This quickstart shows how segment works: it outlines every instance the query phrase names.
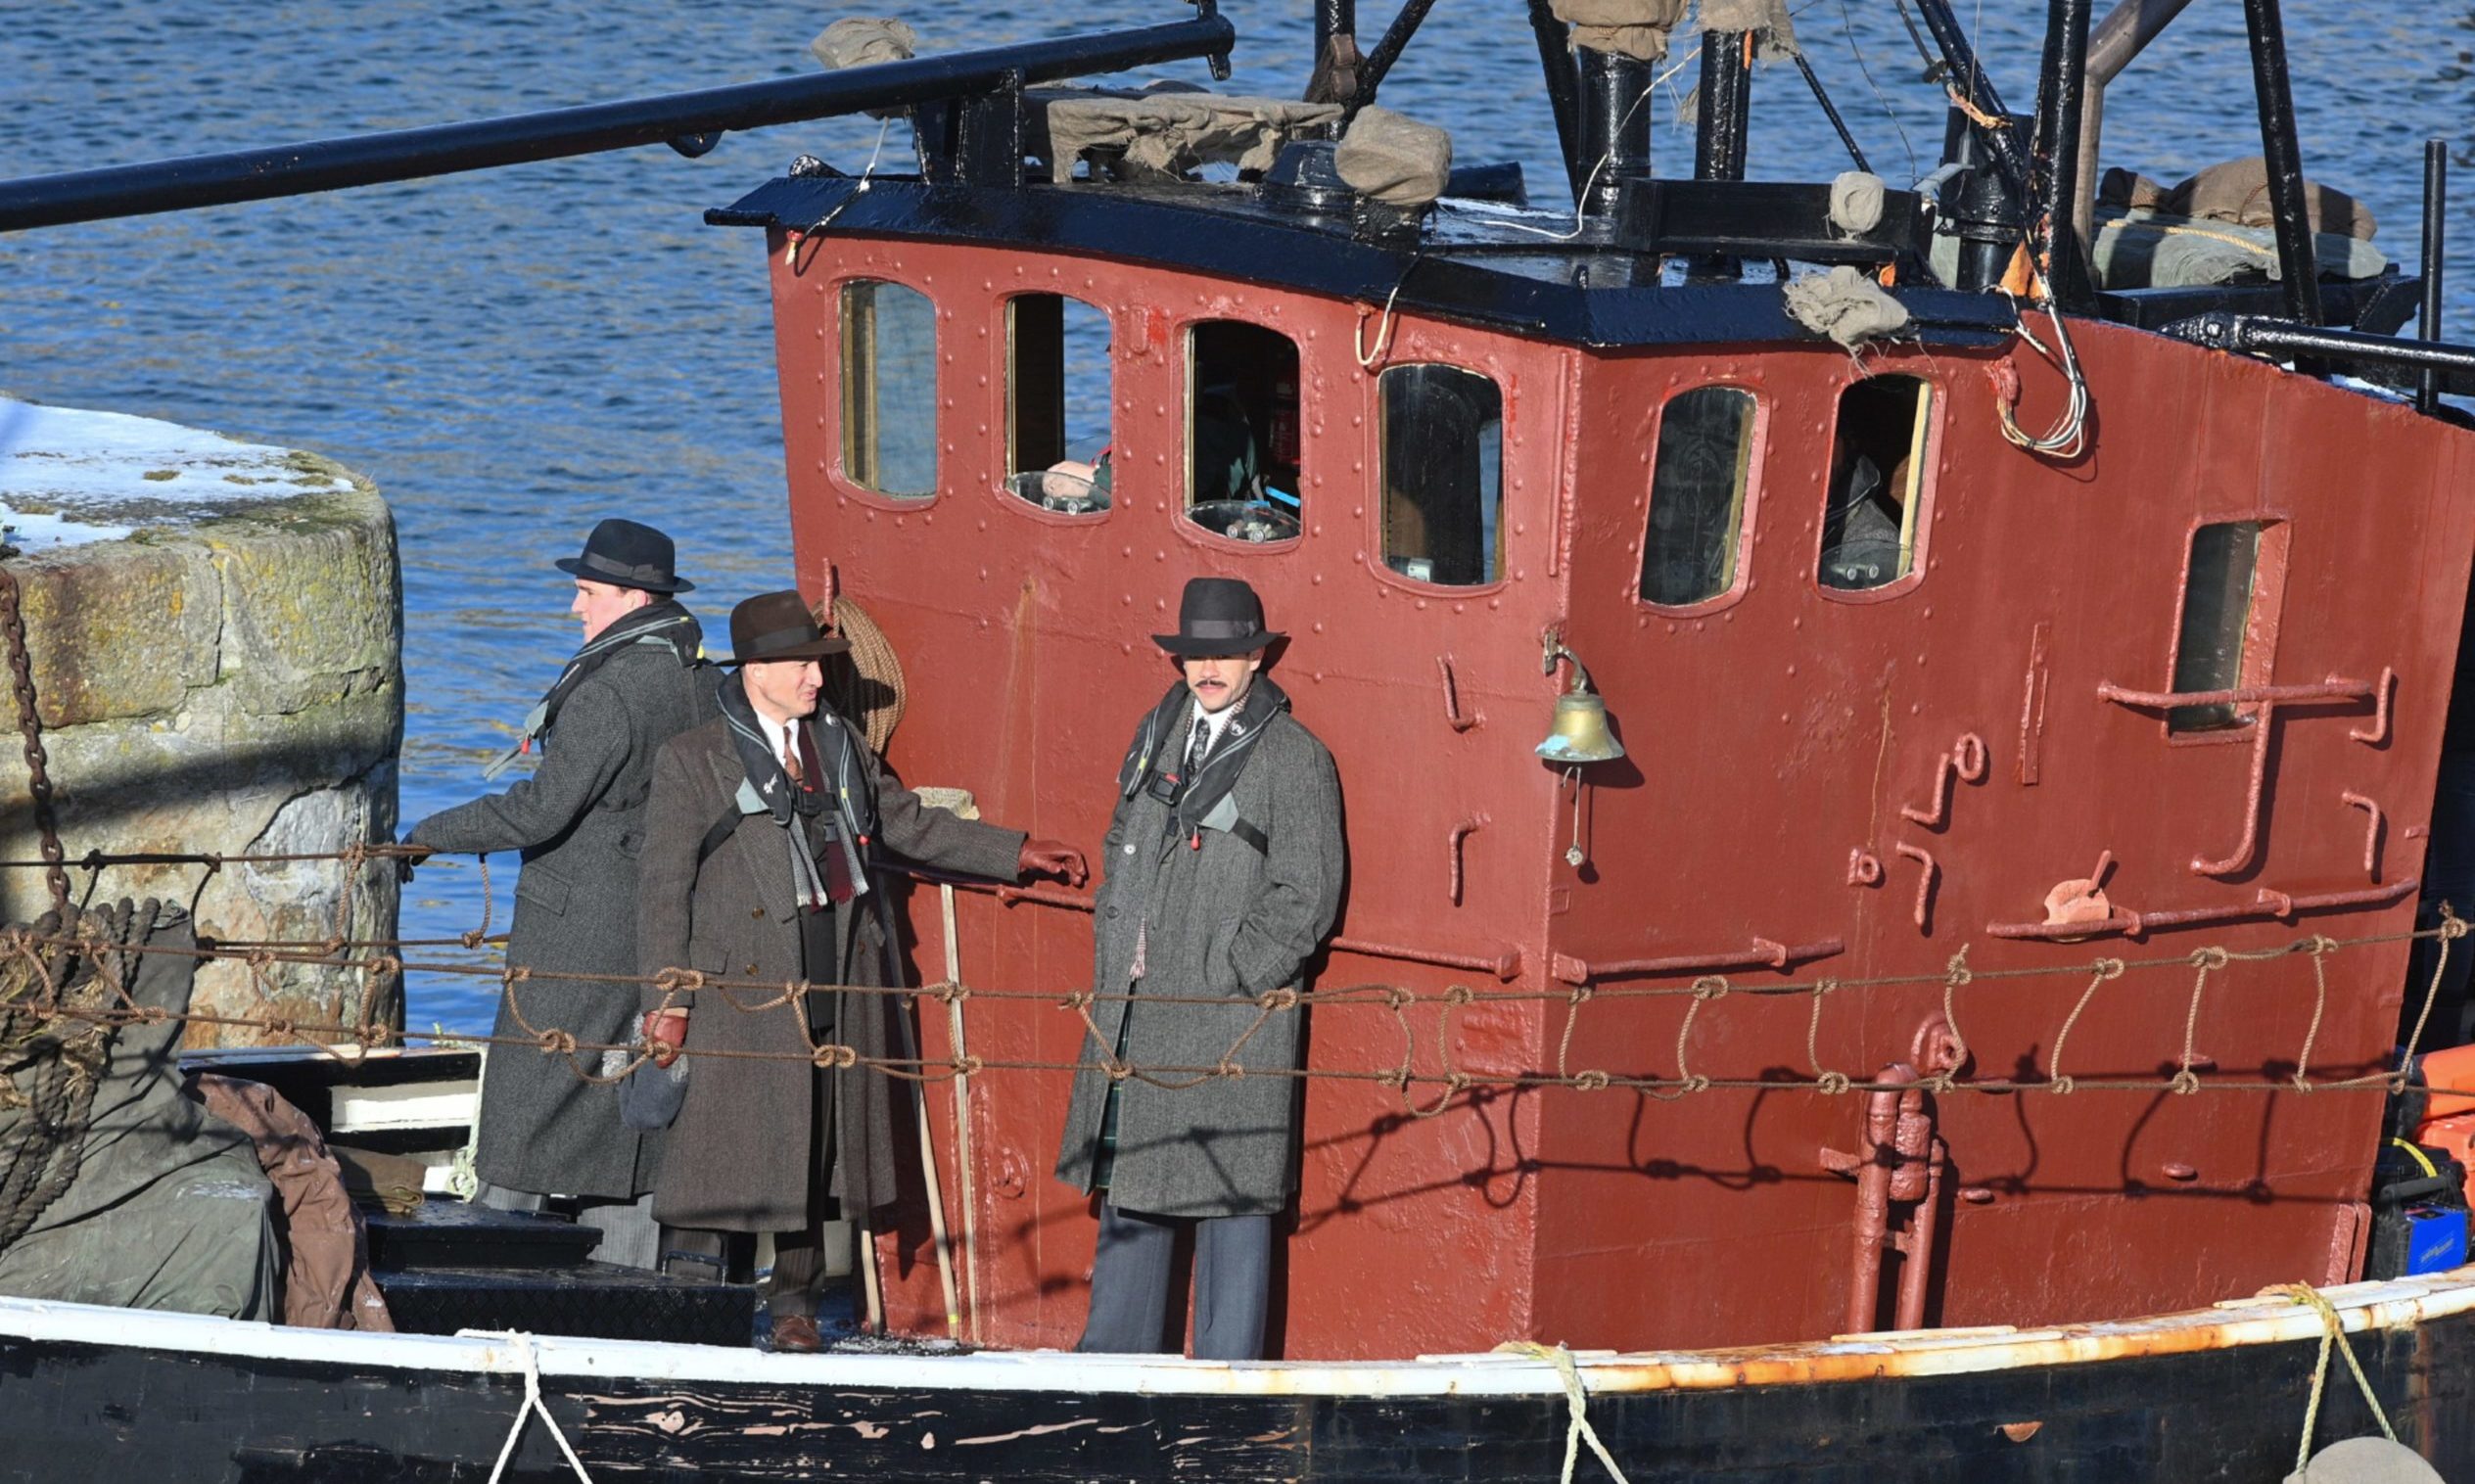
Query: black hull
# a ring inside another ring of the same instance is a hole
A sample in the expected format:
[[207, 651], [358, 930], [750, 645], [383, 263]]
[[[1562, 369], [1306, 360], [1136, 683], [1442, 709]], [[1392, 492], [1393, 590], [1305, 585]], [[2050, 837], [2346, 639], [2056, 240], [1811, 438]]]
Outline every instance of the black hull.
[[[543, 1399], [595, 1481], [919, 1480], [1559, 1480], [1569, 1409], [1551, 1368], [1510, 1358], [1426, 1361], [1392, 1366], [1242, 1368], [1074, 1357], [752, 1357], [695, 1347], [541, 1342]], [[2059, 1331], [1586, 1361], [1589, 1421], [1634, 1481], [2108, 1480], [2280, 1481], [2291, 1470], [2318, 1346], [2309, 1313], [2281, 1308], [2275, 1325], [2217, 1313]], [[275, 1481], [443, 1484], [487, 1480], [526, 1394], [519, 1347], [492, 1346], [490, 1374], [440, 1364], [477, 1365], [480, 1342], [337, 1335], [225, 1324], [252, 1337], [219, 1353], [144, 1343], [144, 1329], [217, 1322], [54, 1306], [30, 1333], [0, 1304], [0, 1479], [12, 1484], [271, 1484]], [[2475, 1475], [2475, 1303], [2456, 1285], [2359, 1285], [2389, 1303], [2353, 1341], [2400, 1435], [2453, 1479]], [[528, 1424], [503, 1478], [549, 1484], [575, 1475], [537, 1417]], [[2332, 1361], [2318, 1442], [2376, 1430], [2341, 1364]], [[71, 1338], [64, 1319], [90, 1320], [98, 1339]], [[1585, 1452], [1574, 1477], [1605, 1477]], [[292, 1343], [315, 1355], [262, 1354]]]

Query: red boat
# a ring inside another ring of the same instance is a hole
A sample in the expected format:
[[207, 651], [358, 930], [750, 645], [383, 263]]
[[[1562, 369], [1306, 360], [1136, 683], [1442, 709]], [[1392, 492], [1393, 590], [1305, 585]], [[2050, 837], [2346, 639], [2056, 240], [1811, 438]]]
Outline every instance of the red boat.
[[[1448, 204], [1409, 236], [1260, 187], [975, 182], [799, 173], [714, 216], [768, 229], [798, 574], [813, 595], [856, 600], [913, 676], [888, 756], [910, 781], [969, 787], [990, 816], [1087, 841], [1108, 820], [1118, 735], [1162, 679], [1149, 633], [1191, 575], [1243, 577], [1295, 633], [1274, 670], [1339, 765], [1353, 862], [1343, 921], [1315, 981], [1302, 1182], [1278, 1332], [1291, 1358], [1369, 1359], [1531, 1338], [1629, 1349], [1813, 1339], [1889, 1324], [2029, 1324], [2180, 1308], [2296, 1278], [2340, 1283], [2359, 1274], [2440, 746], [2475, 533], [2475, 444], [2456, 416], [2143, 327], [2212, 313], [2284, 313], [2282, 288], [2091, 290], [2061, 324], [1987, 286], [1896, 290], [1914, 328], [1851, 352], [1792, 323], [1766, 274], [1696, 274], [1697, 258], [1847, 260], [1887, 277], [1910, 263], [1921, 203], [1896, 191], [1873, 239], [1832, 228], [1824, 189], [1623, 177], [1571, 243], [1532, 236], [1572, 219]], [[1003, 1345], [1070, 1345], [1082, 1323], [1092, 1202], [1047, 1177], [1064, 1106], [1061, 1079], [987, 1074], [929, 1103], [971, 1242], [974, 1336]], [[1087, 902], [1040, 888], [960, 899], [959, 983], [1053, 994], [925, 1006], [926, 1060], [1067, 1064], [1096, 1054], [1063, 996], [1089, 973]], [[1251, 516], [1198, 488], [1209, 390], [1239, 400], [1276, 468]], [[1101, 509], [1051, 498], [1064, 392], [1097, 388], [1115, 479]], [[1534, 750], [1580, 667], [1623, 756], [1561, 767]], [[904, 1326], [933, 1333], [944, 1319], [924, 1219], [879, 1242]], [[2084, 394], [2078, 450], [2024, 449], [2016, 423], [2052, 420]], [[912, 899], [922, 976], [947, 977], [936, 896]], [[2312, 936], [2386, 940], [2325, 953], [2285, 951]], [[2141, 968], [2086, 993], [2103, 958]]]
[[[2452, 694], [2475, 547], [2475, 436], [2444, 394], [2475, 389], [2475, 351], [2439, 341], [2435, 284], [2348, 265], [2295, 141], [2274, 0], [2249, 0], [2266, 203], [2252, 225], [2096, 201], [2094, 96], [2179, 6], [2055, 0], [2037, 112], [2012, 116], [1976, 70], [1947, 0], [1920, 0], [1955, 89], [1945, 167], [1914, 188], [1742, 179], [1749, 70], [1775, 28], [1704, 31], [1694, 175], [1652, 175], [1641, 100], [1654, 65], [1534, 4], [1574, 203], [1531, 210], [1504, 175], [1408, 152], [1428, 189], [1365, 186], [1352, 138], [1424, 6], [1360, 59], [1347, 0], [1322, 0], [1316, 109], [1047, 90], [1071, 73], [1227, 50], [1217, 16], [1069, 57], [1017, 50], [887, 63], [807, 81], [810, 113], [910, 108], [922, 170], [849, 176], [809, 158], [708, 219], [760, 229], [773, 297], [797, 580], [860, 643], [850, 700], [902, 774], [1045, 836], [1097, 841], [1114, 804], [1108, 762], [1164, 678], [1148, 636], [1191, 576], [1243, 577], [1292, 636], [1273, 671], [1339, 765], [1352, 862], [1343, 918], [1305, 994], [1264, 1010], [1309, 1017], [1304, 1157], [1272, 1326], [1283, 1366], [1135, 1372], [1056, 1360], [1036, 1388], [976, 1356], [949, 1383], [1029, 1437], [1088, 1393], [1155, 1447], [1039, 1456], [1056, 1473], [1434, 1478], [1444, 1466], [1527, 1477], [1488, 1429], [1533, 1440], [1609, 1395], [1603, 1434], [1633, 1477], [1765, 1477], [1852, 1427], [1851, 1469], [1905, 1457], [1971, 1475], [2282, 1475], [2321, 1320], [2141, 1319], [2292, 1284], [2334, 1285], [2464, 1262], [2463, 1172], [2416, 1187], [2459, 1212], [2453, 1255], [2392, 1261], [2420, 1229], [2375, 1163], [2390, 1136], [2418, 1134], [2412, 1053], [2457, 1038], [2439, 964], [2456, 930], [2425, 888]], [[1071, 1066], [1098, 1055], [1074, 999], [1090, 974], [1088, 896], [920, 880], [908, 895], [935, 1187], [872, 1239], [890, 1328], [1017, 1350], [1070, 1346], [1084, 1319], [1096, 1208], [1050, 1176]], [[938, 1385], [927, 1371], [696, 1368], [680, 1435], [640, 1456], [643, 1409], [677, 1391], [541, 1384], [604, 1457], [762, 1474], [724, 1420], [753, 1397], [793, 1431]], [[2445, 1469], [2475, 1468], [2459, 1270], [2352, 1296], [2384, 1423]], [[1485, 1379], [1372, 1363], [1487, 1351], [1507, 1341], [1645, 1355], [1528, 1374], [1526, 1410], [1421, 1412], [1398, 1449], [1359, 1445], [1396, 1394], [1492, 1395]], [[100, 173], [0, 187], [0, 227], [95, 215], [117, 187]], [[370, 180], [493, 162], [463, 138], [359, 162]], [[785, 117], [674, 108], [591, 148]], [[2216, 240], [2261, 266], [2205, 282], [2166, 272], [2164, 248]], [[1263, 146], [1228, 178], [1195, 175], [1194, 116]], [[1299, 1396], [1291, 1430], [1195, 1398]], [[279, 1346], [218, 1349], [234, 1386], [261, 1387]], [[39, 1315], [17, 1354], [94, 1359]], [[1241, 1041], [1215, 1066], [1142, 1069], [1160, 1078], [1254, 1076]], [[1233, 427], [1256, 452], [1235, 483], [1212, 450]], [[270, 193], [236, 160], [204, 199]], [[2422, 260], [2439, 261], [2437, 162]], [[630, 1364], [574, 1352], [575, 1378]]]

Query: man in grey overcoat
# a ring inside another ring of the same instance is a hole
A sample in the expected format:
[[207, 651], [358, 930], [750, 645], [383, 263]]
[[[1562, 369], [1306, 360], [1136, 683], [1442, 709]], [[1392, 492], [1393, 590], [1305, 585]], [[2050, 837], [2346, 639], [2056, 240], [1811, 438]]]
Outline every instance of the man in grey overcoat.
[[775, 1349], [813, 1351], [822, 1343], [814, 1318], [824, 1269], [821, 1226], [841, 1211], [861, 1216], [897, 1198], [891, 1079], [871, 1069], [820, 1070], [809, 1059], [818, 1044], [844, 1045], [866, 1057], [911, 1055], [900, 997], [836, 991], [785, 997], [785, 983], [899, 985], [886, 893], [870, 872], [879, 852], [939, 869], [1010, 881], [1033, 871], [1082, 883], [1086, 863], [1075, 849], [925, 806], [882, 765], [857, 729], [820, 701], [820, 658], [847, 650], [847, 640], [825, 636], [795, 590], [748, 598], [731, 615], [734, 673], [720, 687], [718, 719], [673, 739], [656, 763], [646, 835], [636, 945], [648, 974], [673, 967], [737, 987], [644, 991], [645, 1037], [663, 1062], [683, 1047], [689, 1077], [654, 1189], [666, 1251], [721, 1258], [730, 1233], [774, 1233], [776, 1258], [767, 1293]]
[[[1096, 896], [1095, 997], [1089, 1011], [1100, 1038], [1084, 1045], [1086, 1063], [1214, 1069], [1229, 1061], [1250, 1072], [1298, 1068], [1303, 1008], [1285, 1003], [1334, 921], [1346, 860], [1338, 786], [1331, 754], [1290, 713], [1286, 696], [1261, 671], [1267, 647], [1284, 636], [1266, 629], [1259, 597], [1238, 580], [1194, 579], [1182, 596], [1179, 632], [1154, 638], [1179, 663], [1181, 678], [1139, 726], [1118, 775], [1119, 800], [1102, 853], [1103, 881]], [[1213, 1076], [1177, 1089], [1087, 1068], [1074, 1084], [1056, 1174], [1080, 1189], [1104, 1191], [1083, 1351], [1150, 1353], [1178, 1347], [1165, 1332], [1175, 1229], [1194, 1226], [1193, 1307], [1194, 1355], [1219, 1361], [1262, 1358], [1275, 1219], [1295, 1192], [1301, 1088], [1291, 1076]], [[1148, 996], [1216, 1001], [1144, 1003]]]
[[[526, 721], [521, 743], [485, 771], [491, 778], [538, 743], [543, 752], [537, 771], [508, 789], [434, 814], [406, 833], [406, 843], [451, 854], [521, 853], [506, 960], [512, 968], [570, 974], [636, 975], [634, 919], [637, 866], [655, 753], [669, 738], [710, 716], [718, 672], [701, 661], [701, 626], [676, 597], [694, 586], [677, 576], [674, 542], [652, 527], [614, 518], [596, 525], [580, 556], [555, 563], [574, 580], [572, 611], [583, 624], [584, 643]], [[571, 1058], [502, 1043], [486, 1060], [475, 1164], [486, 1203], [517, 1209], [574, 1205], [581, 1220], [604, 1230], [595, 1258], [644, 1269], [656, 1266], [655, 1231], [647, 1204], [660, 1139], [624, 1126], [616, 1088], [584, 1081]], [[502, 995], [493, 1035], [515, 1039], [557, 1026], [588, 1044], [626, 1042], [639, 998], [632, 985], [538, 979], [514, 985], [515, 1005]]]

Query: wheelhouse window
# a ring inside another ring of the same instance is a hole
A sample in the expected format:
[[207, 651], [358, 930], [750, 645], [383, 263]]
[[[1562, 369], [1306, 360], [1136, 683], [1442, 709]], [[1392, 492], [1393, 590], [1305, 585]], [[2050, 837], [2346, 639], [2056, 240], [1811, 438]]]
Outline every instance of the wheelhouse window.
[[1454, 585], [1474, 585], [1495, 582], [1502, 571], [1500, 512], [1502, 450], [1502, 394], [1494, 381], [1483, 375], [1443, 364], [1405, 364], [1387, 368], [1378, 380], [1381, 448], [1383, 559], [1390, 570], [1416, 580]]
[[1691, 390], [1670, 399], [1661, 411], [1641, 566], [1639, 596], [1646, 602], [1669, 606], [1694, 605], [1722, 595], [1735, 588], [1753, 443], [1756, 403], [1752, 394], [1738, 387], [1712, 386]]
[[937, 412], [935, 306], [925, 295], [900, 284], [857, 279], [842, 286], [840, 377], [844, 474], [855, 483], [878, 493], [901, 498], [925, 498], [937, 492]]
[[[2264, 525], [2258, 521], [2206, 524], [2194, 531], [2186, 571], [2172, 674], [2172, 689], [2178, 693], [2238, 690], [2247, 680], [2246, 661], [2262, 572]], [[2247, 709], [2228, 702], [2174, 707], [2168, 712], [2169, 733], [2202, 732], [2245, 725], [2253, 719]]]
[[1278, 332], [1242, 322], [1211, 321], [1192, 326], [1188, 341], [1187, 519], [1203, 529], [1230, 538], [1261, 542], [1298, 536], [1302, 510], [1300, 455], [1300, 359], [1295, 344]]
[[1926, 483], [1932, 388], [1925, 380], [1904, 376], [1879, 376], [1858, 381], [1844, 391], [1839, 402], [1817, 580], [1824, 586], [1850, 591], [1880, 588], [1907, 576], [1913, 564]]
[[1008, 489], [1029, 503], [1065, 514], [1097, 513], [1109, 508], [1115, 475], [1110, 457], [1110, 323], [1105, 311], [1074, 299], [1052, 294], [1029, 294], [1007, 300]]

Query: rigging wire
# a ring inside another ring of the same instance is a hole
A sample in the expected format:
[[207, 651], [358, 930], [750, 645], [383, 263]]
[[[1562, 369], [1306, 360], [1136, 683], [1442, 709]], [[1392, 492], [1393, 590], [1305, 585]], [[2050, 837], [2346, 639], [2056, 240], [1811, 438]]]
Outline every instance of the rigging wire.
[[[1916, 179], [1921, 173], [1915, 149], [1895, 110], [1865, 63], [1863, 52], [1855, 37], [1848, 0], [1838, 0], [1843, 20], [1843, 32], [1858, 69], [1897, 134], [1909, 164], [1908, 179]], [[1905, 12], [1903, 4], [1900, 10], [1904, 18]]]
[[2028, 345], [2063, 372], [2069, 388], [2065, 409], [2044, 435], [2030, 435], [2017, 424], [2014, 414], [2017, 393], [1996, 402], [2003, 437], [2015, 445], [2035, 454], [2066, 462], [2078, 458], [2085, 450], [2090, 395], [2060, 309], [2042, 274], [2032, 279], [2037, 301], [2049, 318], [2057, 344], [2050, 349], [2031, 329], [2017, 298], [2006, 289], [2000, 290], [2013, 307], [2016, 334]]

